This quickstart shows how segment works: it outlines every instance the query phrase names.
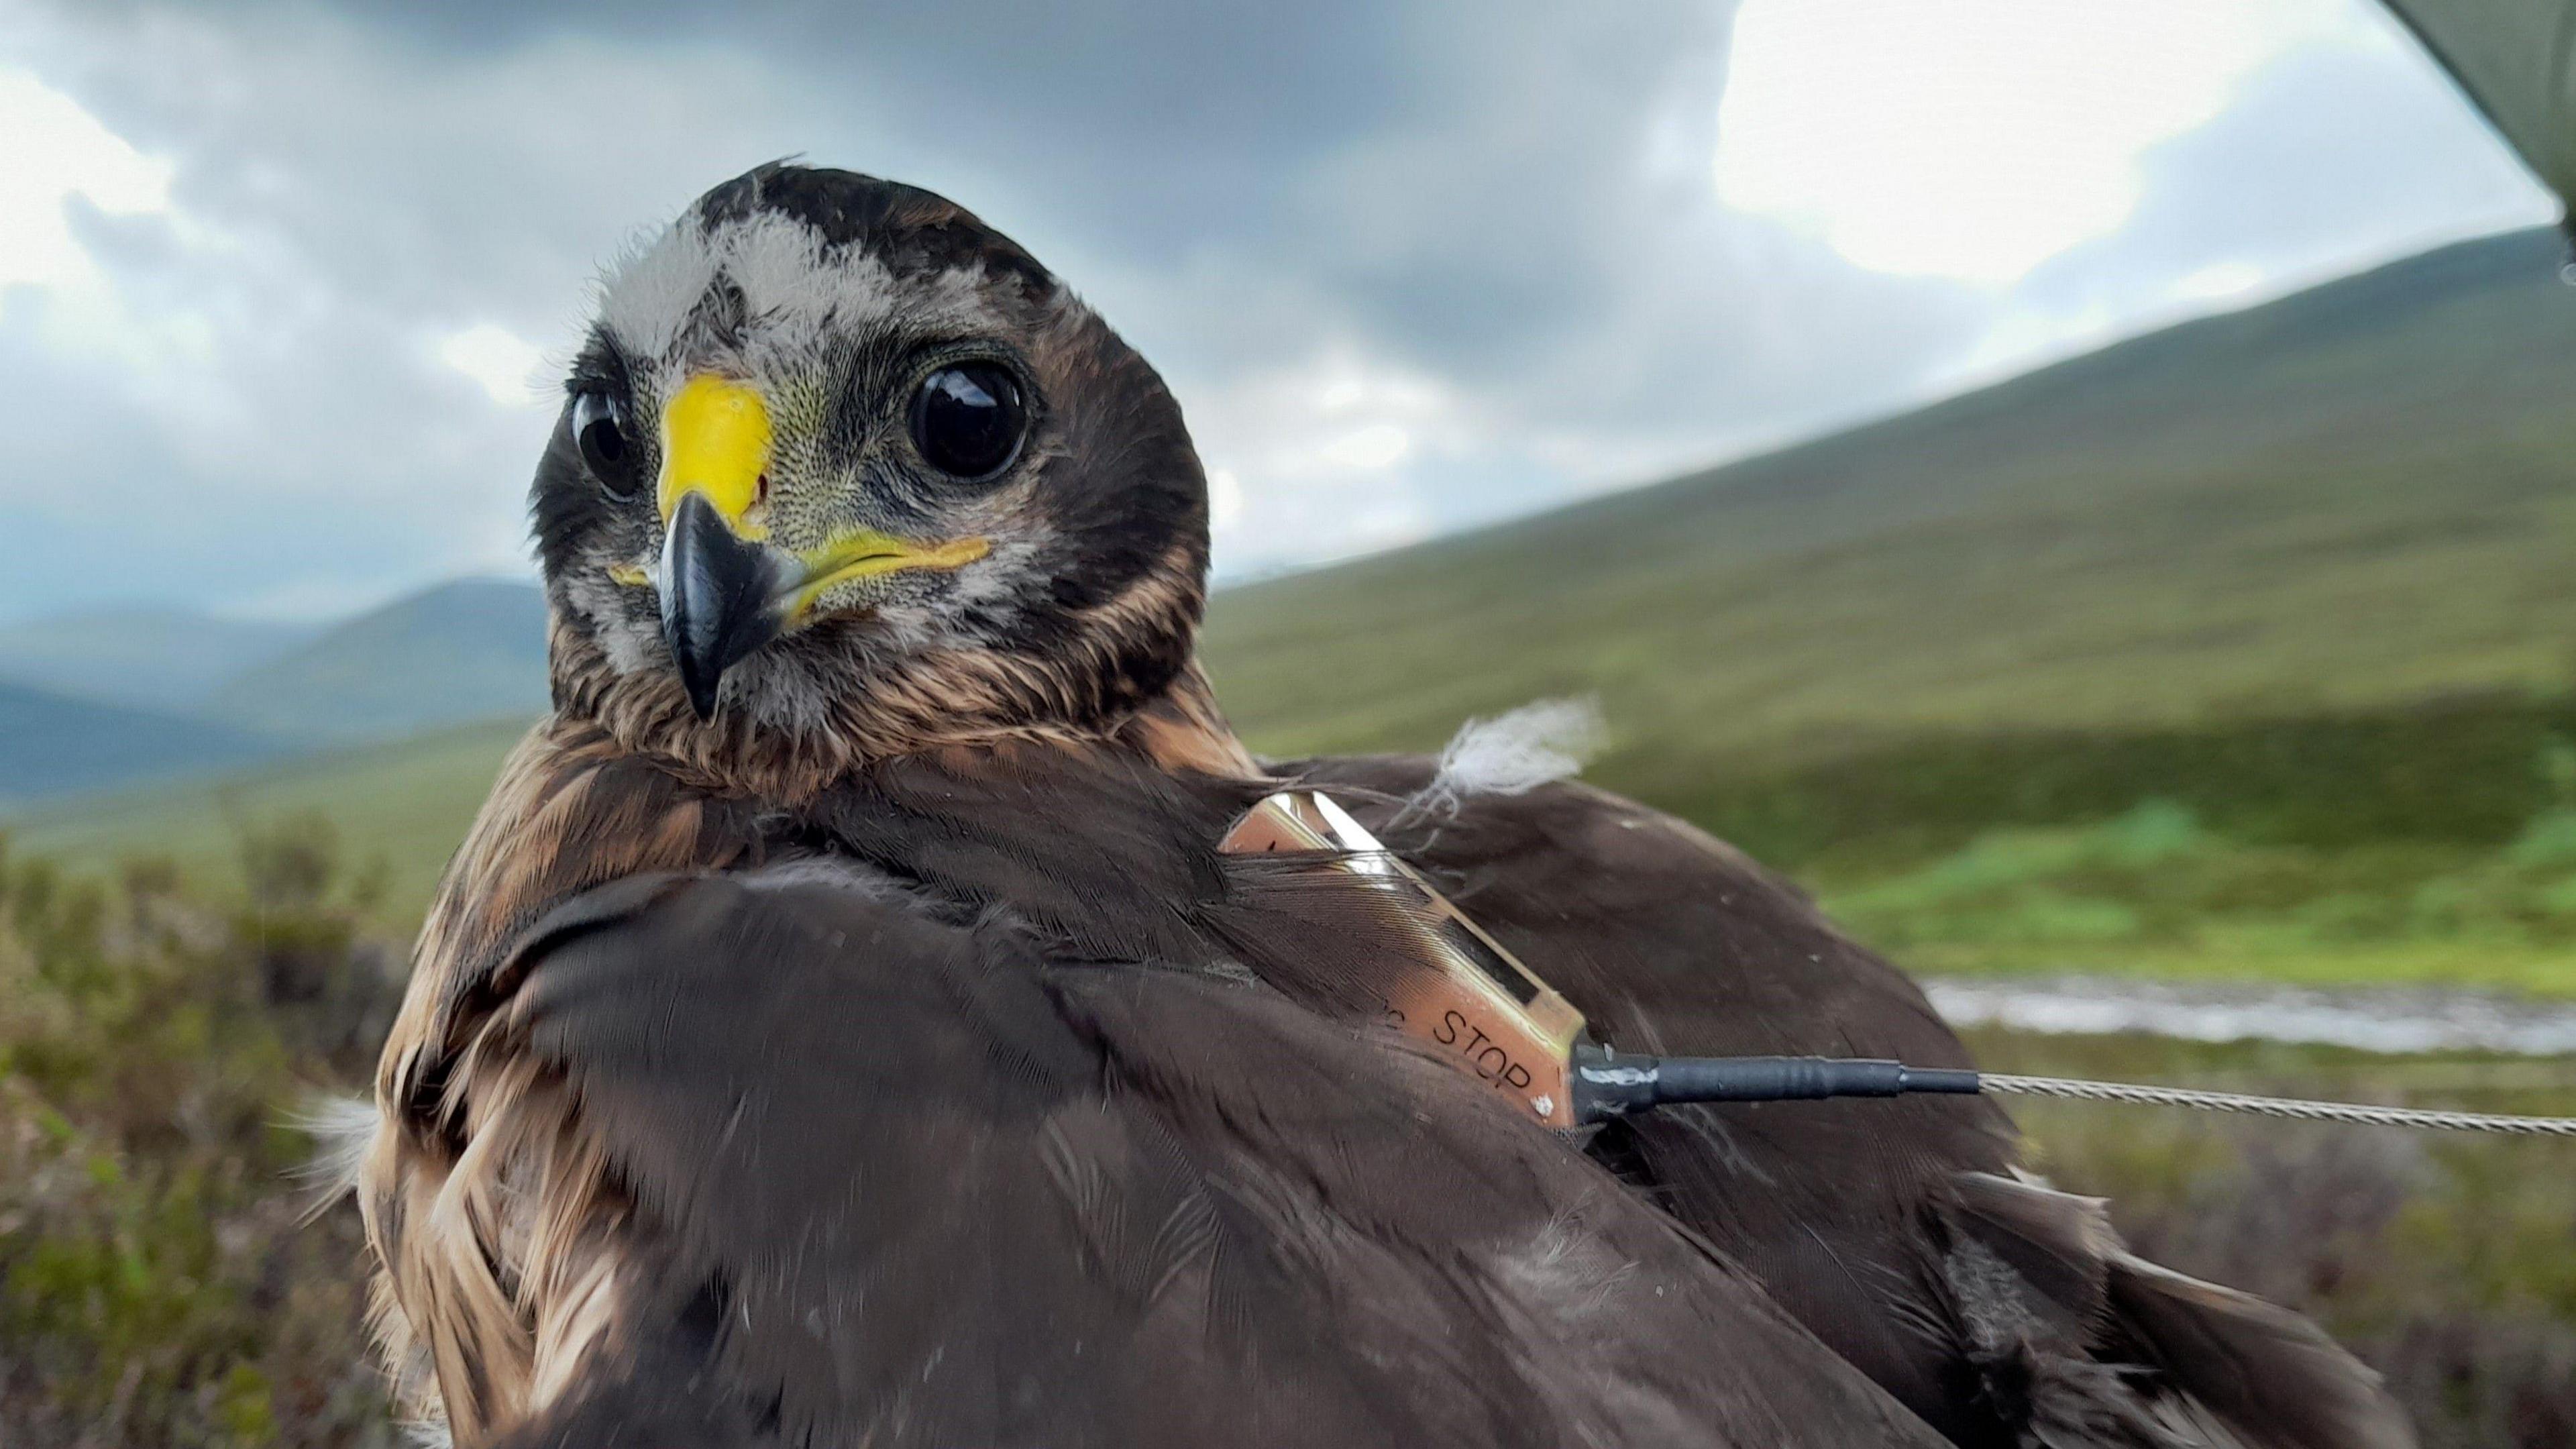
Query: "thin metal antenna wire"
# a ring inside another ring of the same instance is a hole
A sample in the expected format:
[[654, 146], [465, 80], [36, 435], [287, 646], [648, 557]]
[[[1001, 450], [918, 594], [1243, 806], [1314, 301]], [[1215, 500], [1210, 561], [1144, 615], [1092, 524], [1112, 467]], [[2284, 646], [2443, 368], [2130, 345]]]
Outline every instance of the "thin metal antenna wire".
[[1977, 1078], [1984, 1092], [2068, 1099], [2185, 1107], [2197, 1110], [2369, 1125], [2533, 1135], [2576, 1136], [2576, 1118], [2505, 1115], [2367, 1105], [2268, 1097], [2236, 1093], [1983, 1072]]

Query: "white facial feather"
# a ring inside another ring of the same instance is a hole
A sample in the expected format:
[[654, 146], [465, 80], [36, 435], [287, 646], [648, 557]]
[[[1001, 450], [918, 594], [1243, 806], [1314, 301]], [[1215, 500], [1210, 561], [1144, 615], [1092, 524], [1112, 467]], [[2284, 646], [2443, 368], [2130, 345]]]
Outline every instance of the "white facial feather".
[[858, 247], [826, 248], [822, 232], [803, 221], [777, 212], [759, 211], [710, 229], [689, 214], [629, 251], [606, 269], [598, 285], [598, 316], [630, 359], [669, 363], [684, 342], [689, 320], [720, 276], [741, 290], [753, 360], [807, 357], [827, 336], [884, 321], [901, 305], [908, 318], [935, 329], [965, 332], [990, 327], [996, 320], [983, 298], [985, 275], [980, 266], [951, 268], [910, 287], [901, 286], [884, 261]]
[[747, 710], [763, 730], [785, 735], [813, 736], [829, 728], [838, 683], [819, 672], [809, 659], [765, 650], [743, 660], [726, 673], [721, 686], [725, 708]]
[[717, 276], [717, 259], [705, 235], [692, 218], [685, 217], [648, 239], [631, 246], [605, 270], [598, 285], [597, 316], [629, 356], [660, 358], [672, 349], [684, 324]]
[[1027, 596], [1043, 588], [1045, 580], [1035, 569], [1040, 544], [1036, 538], [1024, 537], [999, 543], [986, 556], [959, 569], [951, 595], [952, 613], [978, 609], [996, 618], [997, 622], [1008, 622]]
[[894, 309], [896, 285], [884, 262], [853, 247], [828, 255], [820, 232], [799, 220], [764, 211], [718, 230], [713, 241], [719, 271], [742, 291], [754, 363], [810, 356], [833, 331], [853, 331], [884, 320]]
[[619, 584], [595, 568], [584, 566], [570, 571], [563, 581], [566, 604], [590, 623], [593, 636], [599, 640], [612, 670], [622, 677], [669, 666], [668, 655], [657, 649], [658, 629], [637, 627], [626, 617], [624, 596], [631, 586]]

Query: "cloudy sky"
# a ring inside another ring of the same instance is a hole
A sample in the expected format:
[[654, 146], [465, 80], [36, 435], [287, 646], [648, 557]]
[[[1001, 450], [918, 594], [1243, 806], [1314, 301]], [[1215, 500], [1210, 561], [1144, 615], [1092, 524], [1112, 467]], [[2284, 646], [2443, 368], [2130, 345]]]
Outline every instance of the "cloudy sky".
[[526, 572], [522, 494], [598, 264], [713, 181], [784, 153], [927, 184], [973, 207], [1070, 279], [1173, 380], [1213, 471], [1220, 571], [1237, 577], [1347, 554], [1642, 481], [1953, 390], [2190, 313], [2240, 304], [2431, 243], [2549, 220], [2555, 207], [2371, 0], [1629, 0], [1618, 6], [1370, 0], [1212, 8], [1195, 0], [1009, 5], [564, 4], [0, 2], [0, 620], [144, 600], [273, 617], [340, 613], [458, 574]]

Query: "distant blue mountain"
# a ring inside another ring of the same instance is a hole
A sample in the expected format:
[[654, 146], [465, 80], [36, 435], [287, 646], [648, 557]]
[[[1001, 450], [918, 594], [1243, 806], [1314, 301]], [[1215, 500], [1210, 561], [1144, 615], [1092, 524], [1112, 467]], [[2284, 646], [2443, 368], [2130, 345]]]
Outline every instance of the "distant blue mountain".
[[341, 741], [398, 736], [441, 725], [542, 711], [547, 705], [545, 602], [538, 587], [518, 582], [468, 580], [441, 585], [338, 624], [298, 647], [235, 675], [212, 694], [204, 708], [213, 717], [253, 731]]
[[243, 765], [296, 752], [297, 743], [201, 719], [75, 698], [0, 682], [0, 804], [20, 802]]
[[0, 626], [0, 680], [68, 696], [159, 710], [189, 710], [202, 703], [222, 682], [279, 656], [323, 632], [320, 624], [233, 620], [173, 608], [129, 607], [80, 613]]

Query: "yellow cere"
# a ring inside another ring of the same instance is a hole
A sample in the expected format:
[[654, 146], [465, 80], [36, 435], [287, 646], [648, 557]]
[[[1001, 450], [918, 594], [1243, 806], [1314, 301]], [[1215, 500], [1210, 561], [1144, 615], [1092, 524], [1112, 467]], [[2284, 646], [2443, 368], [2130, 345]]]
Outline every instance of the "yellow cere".
[[663, 463], [656, 497], [661, 514], [667, 522], [686, 493], [701, 492], [741, 537], [763, 538], [765, 530], [746, 523], [746, 515], [761, 496], [762, 477], [769, 464], [772, 436], [769, 413], [761, 394], [746, 382], [703, 372], [690, 378], [664, 406], [661, 423]]
[[789, 613], [791, 620], [806, 615], [825, 592], [848, 581], [915, 569], [956, 569], [984, 557], [991, 549], [984, 538], [965, 538], [937, 544], [917, 544], [875, 530], [857, 530], [842, 536], [828, 546], [803, 556], [807, 582], [796, 591]]

